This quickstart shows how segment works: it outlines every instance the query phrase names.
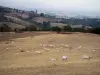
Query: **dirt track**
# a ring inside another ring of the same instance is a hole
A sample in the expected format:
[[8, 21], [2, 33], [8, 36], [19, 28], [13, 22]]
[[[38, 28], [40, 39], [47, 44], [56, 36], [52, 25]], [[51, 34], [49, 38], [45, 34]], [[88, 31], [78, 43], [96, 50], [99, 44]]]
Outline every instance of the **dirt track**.
[[[5, 41], [1, 41], [0, 44], [0, 75], [100, 75], [100, 37], [99, 35], [92, 34], [86, 33], [82, 33], [64, 34], [59, 34], [47, 32], [40, 32], [42, 33], [36, 32], [32, 33], [31, 31], [31, 33], [27, 33], [27, 36], [26, 33], [12, 34], [12, 36], [10, 36], [12, 40]], [[46, 46], [45, 48], [51, 49], [49, 50], [51, 51], [47, 51], [42, 47], [39, 45], [42, 44], [50, 45], [51, 44], [56, 46], [52, 47]], [[82, 60], [81, 57], [83, 55], [88, 55], [92, 56], [92, 58], [88, 60]], [[64, 55], [68, 56], [68, 60], [66, 61], [62, 61], [61, 57], [63, 56]], [[65, 44], [70, 46], [72, 47], [71, 51], [67, 48], [63, 46], [61, 46], [61, 44]], [[41, 53], [42, 54], [38, 54], [34, 51], [40, 51]], [[80, 46], [82, 46], [82, 48], [78, 50], [76, 49]], [[1, 39], [7, 38], [3, 35]], [[56, 59], [56, 61], [51, 61], [51, 59]], [[97, 51], [95, 52], [91, 51], [93, 50]], [[23, 50], [23, 52], [21, 52], [19, 51]], [[20, 35], [22, 36], [19, 36]], [[15, 36], [17, 37], [14, 37]]]

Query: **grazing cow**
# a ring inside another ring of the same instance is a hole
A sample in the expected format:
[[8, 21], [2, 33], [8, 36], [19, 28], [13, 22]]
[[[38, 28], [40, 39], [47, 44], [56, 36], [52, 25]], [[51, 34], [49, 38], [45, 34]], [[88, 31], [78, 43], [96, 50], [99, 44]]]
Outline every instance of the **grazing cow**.
[[35, 51], [35, 53], [40, 54], [43, 52], [37, 51]]
[[84, 55], [80, 58], [85, 59], [90, 59], [91, 57], [92, 56]]
[[78, 50], [82, 48], [82, 46], [80, 46], [76, 49]]
[[66, 56], [62, 56], [62, 60], [67, 60], [69, 58]]
[[56, 59], [51, 59], [51, 61], [56, 61]]

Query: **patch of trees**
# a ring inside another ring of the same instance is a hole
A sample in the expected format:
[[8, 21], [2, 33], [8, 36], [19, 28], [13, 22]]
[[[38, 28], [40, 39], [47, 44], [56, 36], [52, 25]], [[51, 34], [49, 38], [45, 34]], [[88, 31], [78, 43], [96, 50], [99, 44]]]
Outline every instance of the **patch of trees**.
[[19, 30], [20, 31], [37, 31], [37, 28], [35, 26], [31, 25], [31, 26], [26, 27]]
[[68, 26], [65, 26], [63, 29], [56, 26], [57, 27], [52, 27], [51, 30], [54, 31], [58, 32], [59, 34], [61, 31], [66, 32], [80, 32], [89, 33], [100, 34], [100, 28], [96, 28], [85, 30], [87, 29], [81, 28], [72, 28]]
[[72, 31], [72, 30], [71, 26], [67, 25], [69, 26], [64, 26], [63, 31]]
[[12, 31], [12, 30], [8, 25], [4, 24], [0, 27], [0, 32], [8, 32]]
[[36, 27], [32, 25], [24, 28], [17, 28], [13, 29], [8, 26], [9, 25], [3, 24], [4, 25], [0, 26], [0, 32], [13, 32], [11, 31], [18, 32], [31, 31], [37, 31], [37, 28]]
[[20, 33], [28, 31], [37, 31], [37, 28], [33, 26], [29, 26], [21, 29], [16, 28], [15, 27], [14, 32]]
[[91, 33], [100, 34], [100, 28], [95, 28], [93, 29], [90, 30]]
[[96, 27], [100, 27], [100, 19], [94, 18], [81, 19], [73, 18], [69, 18], [71, 19], [63, 19], [62, 18], [61, 23], [72, 25], [81, 25], [79, 24], [85, 25], [89, 25], [94, 28]]
[[61, 32], [61, 28], [56, 26], [57, 27], [52, 27], [51, 30], [53, 31], [57, 31], [55, 32], [59, 33]]
[[12, 9], [10, 8], [5, 7], [7, 8], [4, 7], [0, 7], [0, 12], [6, 13], [10, 13]]
[[51, 29], [52, 31], [61, 32], [90, 32], [90, 30], [87, 30], [83, 28], [71, 28], [71, 26], [67, 25], [69, 26], [65, 26], [62, 28], [55, 26], [57, 27], [52, 27]]
[[83, 28], [74, 28], [73, 27], [72, 32], [88, 32], [88, 30], [86, 30]]
[[[88, 32], [89, 33], [100, 34], [100, 28], [97, 28], [86, 30], [83, 28], [74, 28], [74, 29], [69, 26], [65, 26], [62, 28], [55, 26], [57, 27], [46, 28], [48, 29], [43, 29], [43, 31], [54, 31], [58, 33], [63, 32]], [[37, 31], [37, 28], [36, 27], [32, 25], [21, 29], [18, 29], [12, 30], [8, 25], [4, 24], [0, 27], [0, 32], [9, 32], [13, 31], [18, 32], [31, 31]], [[45, 26], [45, 23], [44, 24]]]
[[50, 31], [51, 26], [49, 21], [47, 22], [40, 23], [34, 22], [34, 24], [35, 24], [39, 27], [44, 31]]
[[44, 13], [40, 13], [40, 16], [43, 17], [44, 17]]
[[50, 22], [43, 22], [43, 30], [48, 31], [49, 31], [51, 26], [50, 27]]

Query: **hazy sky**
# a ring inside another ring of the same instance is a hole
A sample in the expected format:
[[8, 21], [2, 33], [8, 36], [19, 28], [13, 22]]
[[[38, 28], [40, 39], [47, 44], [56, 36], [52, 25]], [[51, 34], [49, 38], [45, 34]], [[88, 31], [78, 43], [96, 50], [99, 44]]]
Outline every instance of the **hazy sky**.
[[84, 14], [89, 14], [97, 16], [100, 15], [99, 12], [100, 14], [100, 0], [0, 0], [0, 5], [12, 7], [23, 9], [29, 9], [27, 8], [31, 9], [35, 9], [33, 8], [38, 9], [43, 9], [41, 10], [45, 9], [43, 10], [58, 11], [69, 12], [70, 10], [73, 14], [73, 12], [78, 13], [83, 15]]

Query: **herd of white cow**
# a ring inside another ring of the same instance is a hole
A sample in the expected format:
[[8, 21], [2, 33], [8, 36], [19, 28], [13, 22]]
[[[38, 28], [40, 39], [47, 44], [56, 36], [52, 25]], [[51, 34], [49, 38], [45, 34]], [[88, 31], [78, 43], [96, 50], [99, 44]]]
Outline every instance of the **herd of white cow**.
[[[58, 48], [54, 45], [50, 44], [49, 45], [47, 44], [40, 44], [40, 45], [44, 50], [48, 51], [52, 50], [46, 47], [54, 48], [54, 46], [56, 50], [57, 49], [57, 51], [60, 51], [61, 48], [65, 47], [69, 49], [70, 52], [72, 48], [72, 47], [68, 45], [64, 44], [62, 44], [61, 43], [60, 48]], [[86, 59], [84, 60], [90, 59], [93, 57], [88, 55], [87, 55], [83, 55], [82, 54], [81, 59]], [[64, 61], [68, 59], [68, 56], [66, 55], [64, 55], [60, 58]], [[41, 51], [35, 51], [35, 53], [39, 54], [43, 54], [42, 53]], [[78, 45], [77, 50], [80, 50], [82, 47], [83, 46], [79, 46]], [[58, 59], [53, 59], [55, 58], [51, 59], [51, 61], [56, 61]], [[92, 50], [92, 52], [96, 52], [96, 50]]]

